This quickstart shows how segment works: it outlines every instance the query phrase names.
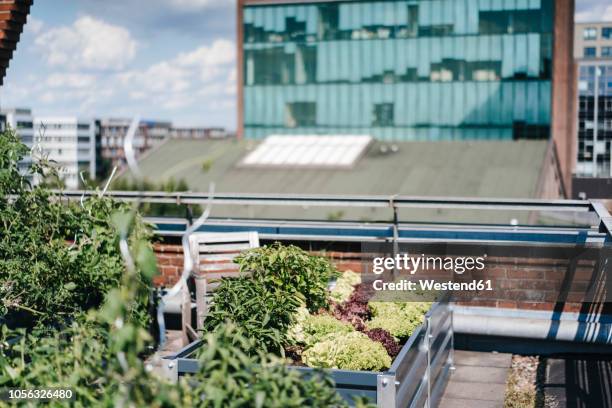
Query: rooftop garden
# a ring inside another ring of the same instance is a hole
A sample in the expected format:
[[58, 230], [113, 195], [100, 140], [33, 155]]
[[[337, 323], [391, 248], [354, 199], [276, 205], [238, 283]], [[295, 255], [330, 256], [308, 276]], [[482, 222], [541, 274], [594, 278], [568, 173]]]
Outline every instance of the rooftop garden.
[[[4, 255], [0, 261], [0, 387], [35, 388], [61, 387], [73, 389], [75, 406], [267, 406], [342, 406], [346, 404], [336, 393], [330, 381], [322, 374], [306, 378], [286, 367], [281, 359], [287, 331], [294, 323], [294, 316], [302, 302], [313, 311], [327, 306], [326, 283], [335, 271], [318, 259], [307, 257], [290, 259], [309, 263], [303, 274], [288, 275], [286, 270], [261, 269], [256, 278], [241, 278], [222, 284], [222, 291], [244, 297], [244, 293], [254, 294], [250, 304], [240, 306], [275, 318], [266, 324], [244, 315], [224, 315], [231, 304], [219, 302], [209, 321], [216, 323], [203, 336], [204, 347], [199, 357], [200, 369], [189, 382], [185, 379], [173, 384], [158, 376], [153, 368], [156, 344], [150, 311], [155, 308], [156, 297], [150, 281], [158, 271], [150, 242], [150, 228], [139, 215], [137, 208], [116, 202], [100, 193], [79, 203], [70, 203], [44, 186], [32, 187], [17, 166], [27, 149], [11, 131], [0, 134], [0, 221], [4, 230], [0, 240], [0, 250]], [[29, 170], [34, 175], [49, 181], [57, 176], [52, 167], [42, 159]], [[246, 255], [241, 262], [257, 262], [257, 258]], [[274, 306], [269, 312], [265, 307], [267, 302]], [[275, 289], [266, 293], [262, 287]]]

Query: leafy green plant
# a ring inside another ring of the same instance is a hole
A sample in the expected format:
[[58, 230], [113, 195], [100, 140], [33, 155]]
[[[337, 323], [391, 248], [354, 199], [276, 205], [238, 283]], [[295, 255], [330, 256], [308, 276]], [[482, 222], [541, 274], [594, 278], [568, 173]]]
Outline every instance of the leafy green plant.
[[425, 314], [431, 305], [429, 302], [388, 302], [380, 301], [378, 302], [370, 302], [369, 307], [373, 317], [366, 324], [368, 329], [380, 328], [386, 330], [398, 340], [403, 341], [409, 338], [417, 327], [423, 323]]
[[[0, 325], [0, 387], [37, 388], [60, 387], [73, 389], [75, 398], [69, 405], [77, 407], [165, 407], [188, 406], [216, 407], [299, 406], [345, 406], [326, 377], [303, 378], [296, 372], [291, 372], [261, 350], [251, 355], [256, 346], [253, 340], [247, 340], [241, 331], [222, 324], [206, 336], [201, 371], [194, 376], [195, 386], [183, 379], [174, 385], [153, 374], [151, 362], [145, 360], [153, 343], [144, 320], [136, 312], [142, 303], [143, 286], [156, 272], [155, 257], [150, 247], [147, 233], [135, 211], [105, 199], [84, 208], [60, 203], [61, 198], [42, 188], [29, 189], [27, 181], [18, 175], [16, 163], [25, 150], [13, 135], [0, 135], [0, 183], [2, 195], [0, 202], [0, 220], [17, 241], [15, 249], [2, 237], [2, 248], [10, 251], [9, 256], [0, 263], [0, 286], [8, 298], [2, 298], [2, 319], [14, 318], [16, 313], [24, 313], [40, 322], [61, 324], [40, 324], [27, 328], [11, 329], [5, 324]], [[34, 282], [47, 272], [60, 281], [33, 288], [38, 296], [28, 297], [14, 290], [17, 270], [28, 276], [23, 282]], [[99, 294], [95, 301], [81, 303], [81, 289], [70, 270], [60, 273], [63, 267], [78, 269], [85, 277], [96, 278], [89, 288]], [[61, 318], [56, 321], [48, 310], [35, 310], [31, 305], [46, 305], [59, 308]], [[291, 296], [265, 298], [266, 302], [274, 300], [293, 306]], [[65, 305], [52, 305], [49, 298], [76, 302]], [[68, 241], [75, 230], [84, 237]], [[106, 272], [114, 278], [108, 280], [98, 275]], [[64, 402], [50, 402], [51, 407], [63, 406]], [[257, 285], [260, 295], [263, 283], [251, 280]], [[24, 220], [35, 221], [33, 226], [24, 225]], [[34, 251], [34, 245], [40, 245], [42, 253]], [[97, 270], [95, 263], [107, 260]], [[119, 246], [126, 256], [120, 256]], [[28, 219], [27, 210], [34, 214]], [[13, 257], [25, 264], [20, 266]], [[62, 307], [70, 307], [64, 314]]]
[[[183, 405], [190, 400], [187, 386], [183, 384], [176, 386], [161, 380], [152, 374], [143, 358], [149, 351], [152, 340], [142, 319], [134, 318], [134, 305], [140, 303], [142, 292], [142, 279], [150, 279], [156, 272], [155, 257], [146, 238], [134, 236], [134, 231], [139, 228], [138, 218], [134, 212], [115, 211], [110, 218], [113, 226], [107, 233], [113, 236], [115, 242], [124, 237], [131, 254], [129, 261], [119, 256], [120, 262], [113, 264], [118, 273], [117, 286], [108, 290], [104, 297], [101, 308], [92, 307], [87, 313], [79, 313], [69, 326], [60, 329], [40, 326], [30, 330], [22, 328], [14, 331], [3, 325], [0, 335], [0, 385], [8, 387], [29, 388], [45, 388], [49, 387], [72, 388], [76, 399], [71, 404], [78, 407], [93, 406], [178, 406]], [[61, 402], [55, 401], [51, 406], [60, 406]], [[114, 250], [119, 254], [119, 247]]]
[[[11, 326], [56, 325], [69, 324], [75, 317], [91, 308], [100, 307], [110, 289], [119, 285], [123, 271], [123, 263], [118, 246], [118, 234], [112, 218], [114, 214], [127, 212], [128, 208], [109, 199], [96, 197], [87, 200], [81, 205], [67, 202], [44, 187], [30, 188], [26, 175], [20, 174], [17, 163], [27, 151], [12, 131], [0, 134], [0, 223], [2, 230], [0, 237], [0, 310], [0, 318]], [[149, 278], [138, 274], [138, 297], [130, 304], [131, 316], [144, 323], [148, 320]], [[139, 242], [138, 248], [139, 254], [153, 254], [148, 240], [150, 232], [139, 217], [135, 215], [130, 240], [132, 244]], [[33, 166], [30, 175], [49, 178], [54, 171], [43, 159]]]
[[247, 337], [238, 327], [231, 325], [220, 325], [216, 332], [207, 334], [199, 356], [200, 372], [193, 378], [196, 382], [194, 394], [207, 396], [200, 406], [207, 407], [343, 407], [348, 405], [334, 392], [332, 381], [320, 372], [307, 379], [303, 377], [296, 371], [287, 369], [281, 360], [261, 352], [255, 355], [249, 353], [256, 345], [254, 339]]
[[346, 302], [354, 291], [354, 286], [361, 283], [361, 275], [349, 270], [341, 273], [337, 280], [335, 285], [330, 292], [330, 298], [336, 302], [341, 303]]
[[257, 340], [257, 346], [267, 351], [282, 354], [284, 346], [287, 342], [286, 333], [293, 322], [295, 312], [300, 305], [300, 300], [295, 293], [288, 293], [276, 288], [269, 288], [262, 282], [247, 276], [242, 276], [235, 278], [223, 278], [214, 293], [210, 309], [204, 322], [205, 331], [215, 331], [218, 326], [228, 321], [235, 322], [246, 336]]
[[254, 279], [261, 281], [266, 287], [279, 289], [287, 293], [297, 293], [302, 296], [308, 309], [313, 312], [319, 309], [328, 307], [327, 292], [328, 283], [332, 277], [336, 277], [338, 273], [328, 260], [322, 257], [310, 255], [305, 251], [293, 245], [283, 246], [279, 242], [271, 245], [265, 246], [247, 251], [236, 258], [242, 272], [251, 272]]
[[354, 330], [350, 324], [343, 322], [328, 314], [314, 315], [309, 314], [303, 319], [295, 324], [290, 330], [293, 340], [307, 348], [312, 346], [323, 339], [329, 334], [334, 333], [347, 333]]
[[348, 333], [334, 333], [330, 334], [312, 347], [304, 351], [302, 355], [304, 361], [308, 366], [324, 368], [334, 368], [350, 370], [358, 370], [381, 371], [391, 366], [391, 359], [382, 344], [372, 340], [367, 336], [360, 332], [350, 332]]

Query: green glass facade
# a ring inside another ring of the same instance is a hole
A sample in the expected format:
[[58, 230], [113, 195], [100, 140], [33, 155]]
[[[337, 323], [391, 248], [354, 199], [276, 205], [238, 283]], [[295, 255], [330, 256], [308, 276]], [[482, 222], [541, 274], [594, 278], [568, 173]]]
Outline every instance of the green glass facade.
[[550, 0], [405, 0], [401, 1], [344, 1], [290, 4], [246, 5], [242, 8], [243, 30], [243, 71], [244, 137], [261, 138], [271, 134], [367, 134], [382, 140], [423, 140], [548, 138], [550, 129], [554, 2]]

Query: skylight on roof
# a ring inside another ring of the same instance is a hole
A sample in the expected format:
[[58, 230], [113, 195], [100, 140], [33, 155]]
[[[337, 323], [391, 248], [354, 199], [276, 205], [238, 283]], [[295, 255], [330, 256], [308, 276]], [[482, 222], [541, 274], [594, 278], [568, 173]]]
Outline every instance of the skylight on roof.
[[365, 151], [372, 139], [369, 135], [337, 135], [329, 136], [307, 135], [270, 135], [256, 149], [248, 154], [241, 162], [241, 166], [288, 167], [300, 167], [333, 168], [352, 167]]

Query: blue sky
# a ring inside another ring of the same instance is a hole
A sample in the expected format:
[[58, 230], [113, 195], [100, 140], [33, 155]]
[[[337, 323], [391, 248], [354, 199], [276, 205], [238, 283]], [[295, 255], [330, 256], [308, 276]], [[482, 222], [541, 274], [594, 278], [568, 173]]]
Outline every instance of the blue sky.
[[[223, 126], [235, 129], [236, 86], [235, 53], [235, 0], [36, 0], [0, 92], [0, 105], [4, 107], [31, 107], [37, 115], [77, 115], [85, 117], [119, 116], [126, 117], [138, 115], [144, 118], [172, 120], [177, 125]], [[576, 0], [576, 17], [578, 21], [612, 20], [612, 5], [609, 0]]]

